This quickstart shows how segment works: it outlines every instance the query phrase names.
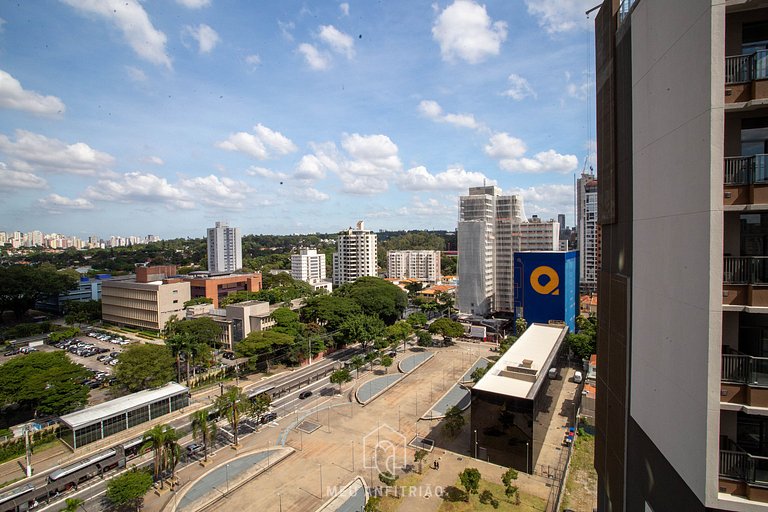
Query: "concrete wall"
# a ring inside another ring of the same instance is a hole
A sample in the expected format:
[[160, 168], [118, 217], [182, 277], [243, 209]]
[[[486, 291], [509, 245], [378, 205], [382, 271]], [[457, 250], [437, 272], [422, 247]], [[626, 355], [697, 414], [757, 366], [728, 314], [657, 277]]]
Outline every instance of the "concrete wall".
[[708, 504], [717, 499], [721, 321], [722, 298], [721, 291], [723, 236], [722, 192], [724, 8], [722, 2], [694, 0], [640, 0], [632, 13], [633, 181], [633, 262], [630, 415], [699, 499]]

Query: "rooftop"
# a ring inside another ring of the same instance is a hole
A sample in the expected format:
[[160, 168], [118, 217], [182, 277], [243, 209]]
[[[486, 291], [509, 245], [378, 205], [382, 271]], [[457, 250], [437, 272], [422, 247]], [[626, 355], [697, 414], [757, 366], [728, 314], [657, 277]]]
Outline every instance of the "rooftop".
[[545, 377], [548, 369], [568, 330], [567, 326], [557, 326], [542, 324], [531, 324], [524, 333], [502, 356], [476, 385], [472, 389], [521, 398], [532, 398], [538, 383]]
[[142, 391], [112, 400], [75, 412], [62, 416], [61, 421], [74, 429], [86, 425], [98, 422], [109, 417], [145, 406], [150, 403], [188, 391], [187, 387], [171, 381], [163, 387]]

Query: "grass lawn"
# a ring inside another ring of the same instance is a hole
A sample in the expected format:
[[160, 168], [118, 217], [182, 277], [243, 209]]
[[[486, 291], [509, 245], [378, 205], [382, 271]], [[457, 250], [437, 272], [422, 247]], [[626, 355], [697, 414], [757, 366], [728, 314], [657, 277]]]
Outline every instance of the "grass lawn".
[[[382, 512], [394, 512], [398, 509], [402, 502], [403, 499], [392, 496], [382, 496], [378, 509]], [[396, 485], [408, 487], [411, 486], [418, 486], [423, 477], [424, 476], [416, 473], [412, 473], [401, 477], [397, 480]]]
[[597, 475], [594, 466], [594, 436], [585, 433], [577, 436], [571, 458], [568, 478], [562, 503], [561, 510], [568, 508], [576, 510], [592, 510], [597, 494]]
[[[469, 502], [461, 500], [457, 501], [451, 501], [445, 498], [439, 509], [440, 512], [467, 512], [479, 510], [484, 511], [513, 511], [518, 512], [522, 511], [526, 512], [543, 511], [546, 509], [546, 500], [520, 491], [521, 505], [515, 505], [514, 500], [509, 500], [505, 495], [503, 484], [491, 482], [481, 479], [479, 487], [478, 494], [471, 494]], [[491, 491], [499, 503], [498, 509], [494, 509], [491, 504], [482, 504], [479, 500], [480, 494], [485, 490]], [[463, 489], [458, 479], [457, 480], [455, 486], [463, 495]]]

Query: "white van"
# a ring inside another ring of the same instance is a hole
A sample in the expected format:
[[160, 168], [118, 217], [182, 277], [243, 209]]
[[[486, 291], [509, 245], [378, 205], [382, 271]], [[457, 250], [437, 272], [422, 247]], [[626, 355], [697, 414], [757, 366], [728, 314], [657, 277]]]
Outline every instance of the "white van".
[[551, 379], [557, 379], [558, 375], [558, 369], [555, 367], [553, 367], [549, 369], [548, 373], [548, 377]]
[[576, 371], [574, 374], [573, 378], [573, 382], [578, 384], [582, 382], [583, 380], [583, 375], [581, 371]]

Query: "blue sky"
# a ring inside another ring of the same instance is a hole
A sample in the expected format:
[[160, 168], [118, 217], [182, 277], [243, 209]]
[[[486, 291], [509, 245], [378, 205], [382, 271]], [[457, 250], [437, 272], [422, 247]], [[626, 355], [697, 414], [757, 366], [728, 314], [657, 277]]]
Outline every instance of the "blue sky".
[[573, 225], [573, 178], [594, 155], [593, 21], [584, 15], [598, 0], [512, 0], [435, 2], [350, 0], [346, 1], [126, 0], [43, 0], [34, 2], [4, 2], [0, 8], [0, 230], [60, 232], [80, 236], [146, 234], [201, 237], [215, 220], [224, 220], [248, 233], [336, 232], [364, 219], [369, 229], [455, 229], [458, 196], [484, 181], [524, 196], [526, 212], [549, 218], [565, 212]]

